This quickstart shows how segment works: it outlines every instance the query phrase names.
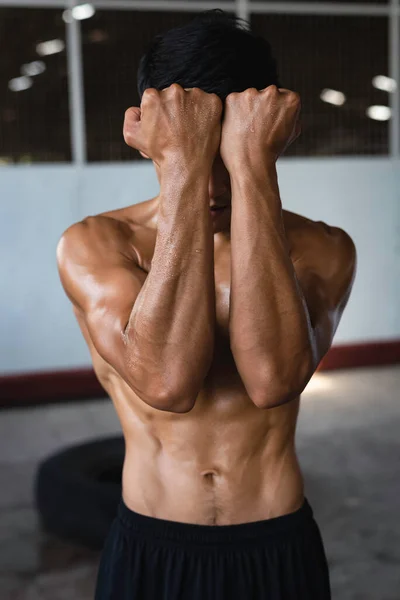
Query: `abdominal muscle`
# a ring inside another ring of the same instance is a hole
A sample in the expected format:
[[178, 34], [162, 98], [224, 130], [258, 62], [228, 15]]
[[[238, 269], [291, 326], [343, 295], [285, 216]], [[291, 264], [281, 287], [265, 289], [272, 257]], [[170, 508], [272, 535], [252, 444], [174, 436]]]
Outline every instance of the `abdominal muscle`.
[[138, 398], [120, 377], [115, 375], [108, 382], [107, 388], [113, 400], [123, 428], [126, 445], [126, 452], [123, 470], [123, 499], [128, 508], [141, 514], [167, 520], [206, 525], [226, 525], [258, 521], [294, 512], [304, 501], [303, 482], [294, 447], [294, 436], [299, 404], [299, 399], [277, 408], [266, 410], [258, 409], [243, 391], [232, 390], [228, 396], [225, 392], [200, 393], [194, 407], [189, 413], [177, 414], [153, 409]]

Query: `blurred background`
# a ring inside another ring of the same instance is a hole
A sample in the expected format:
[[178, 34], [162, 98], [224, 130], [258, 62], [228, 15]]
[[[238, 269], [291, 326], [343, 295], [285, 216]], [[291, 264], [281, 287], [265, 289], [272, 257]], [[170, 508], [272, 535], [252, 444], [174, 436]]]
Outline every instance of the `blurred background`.
[[331, 349], [304, 392], [298, 432], [298, 450], [306, 481], [306, 491], [321, 527], [330, 565], [334, 600], [400, 600], [400, 459], [400, 310], [400, 0], [307, 2], [250, 0], [96, 0], [89, 4], [56, 0], [0, 0], [0, 597], [4, 600], [89, 600], [93, 595], [99, 550], [118, 498], [123, 448], [117, 416], [92, 372], [91, 359], [57, 275], [55, 248], [65, 228], [84, 217], [146, 200], [159, 192], [153, 165], [123, 143], [122, 130], [125, 109], [139, 104], [135, 78], [139, 59], [156, 33], [183, 24], [205, 9], [222, 8], [247, 20], [254, 32], [269, 39], [278, 63], [282, 86], [298, 91], [302, 97], [303, 134], [277, 164], [283, 208], [345, 229], [354, 239], [358, 253], [358, 270], [353, 292]]

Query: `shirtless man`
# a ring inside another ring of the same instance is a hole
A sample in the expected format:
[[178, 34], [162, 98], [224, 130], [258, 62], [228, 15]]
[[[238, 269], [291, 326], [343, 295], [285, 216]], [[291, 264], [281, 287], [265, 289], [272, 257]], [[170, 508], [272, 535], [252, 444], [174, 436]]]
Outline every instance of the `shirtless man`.
[[[189, 76], [186, 82], [147, 86], [139, 106], [126, 110], [124, 140], [154, 162], [160, 185], [160, 195], [141, 203], [89, 217], [67, 229], [58, 245], [58, 262], [61, 279], [91, 353], [96, 374], [114, 402], [127, 444], [123, 475], [123, 498], [104, 549], [97, 582], [96, 600], [326, 600], [330, 598], [328, 569], [319, 530], [303, 491], [303, 481], [295, 451], [294, 439], [300, 395], [329, 347], [350, 294], [355, 273], [356, 255], [352, 239], [342, 230], [281, 209], [275, 161], [299, 133], [299, 95], [271, 84], [257, 90], [249, 82], [242, 90], [223, 97], [190, 84]], [[195, 20], [190, 26], [215, 35], [215, 26], [239, 35], [234, 44], [253, 44], [255, 38], [234, 21], [219, 14], [212, 20]]]

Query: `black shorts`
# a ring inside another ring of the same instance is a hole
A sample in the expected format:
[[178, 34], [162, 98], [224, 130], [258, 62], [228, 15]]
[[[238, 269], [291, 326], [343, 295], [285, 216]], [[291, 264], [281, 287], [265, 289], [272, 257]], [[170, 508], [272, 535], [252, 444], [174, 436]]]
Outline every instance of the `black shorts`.
[[327, 563], [319, 529], [314, 519], [311, 508], [306, 499], [303, 506], [294, 513], [275, 518], [249, 523], [217, 526], [190, 524], [159, 519], [139, 514], [127, 508], [122, 501], [105, 544], [99, 568], [95, 600], [327, 600], [331, 598]]

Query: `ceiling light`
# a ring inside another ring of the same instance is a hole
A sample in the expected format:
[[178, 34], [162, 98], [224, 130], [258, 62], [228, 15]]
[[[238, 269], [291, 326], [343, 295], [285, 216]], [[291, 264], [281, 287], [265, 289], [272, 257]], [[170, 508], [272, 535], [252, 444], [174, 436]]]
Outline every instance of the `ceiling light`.
[[70, 23], [74, 20], [82, 20], [90, 18], [95, 14], [95, 7], [91, 4], [87, 3], [85, 4], [77, 5], [71, 9], [67, 9], [63, 11], [62, 17], [65, 23]]
[[366, 112], [367, 116], [372, 119], [380, 121], [388, 121], [391, 117], [391, 108], [387, 106], [379, 105], [369, 106]]
[[88, 3], [84, 4], [83, 4], [75, 6], [71, 9], [71, 14], [74, 19], [78, 20], [82, 20], [90, 18], [95, 14], [95, 9], [93, 5]]
[[16, 92], [25, 90], [30, 88], [33, 84], [33, 82], [31, 78], [26, 76], [22, 76], [20, 77], [14, 78], [10, 80], [8, 86], [10, 90]]
[[341, 92], [336, 90], [330, 89], [323, 89], [320, 95], [321, 100], [327, 103], [335, 105], [340, 106], [344, 104], [346, 100], [346, 96]]
[[65, 23], [70, 23], [74, 20], [73, 19], [70, 8], [63, 11], [62, 16], [63, 19]]
[[38, 75], [42, 73], [46, 70], [46, 66], [44, 62], [42, 61], [33, 61], [33, 62], [22, 65], [21, 70], [22, 75], [29, 76], [34, 76]]
[[375, 76], [372, 80], [372, 84], [375, 88], [388, 92], [393, 92], [397, 89], [397, 85], [396, 81], [392, 78], [382, 75], [377, 75], [379, 76]]
[[36, 46], [36, 50], [39, 55], [43, 56], [55, 54], [64, 51], [65, 45], [63, 41], [59, 39], [55, 39], [49, 41], [40, 43]]

